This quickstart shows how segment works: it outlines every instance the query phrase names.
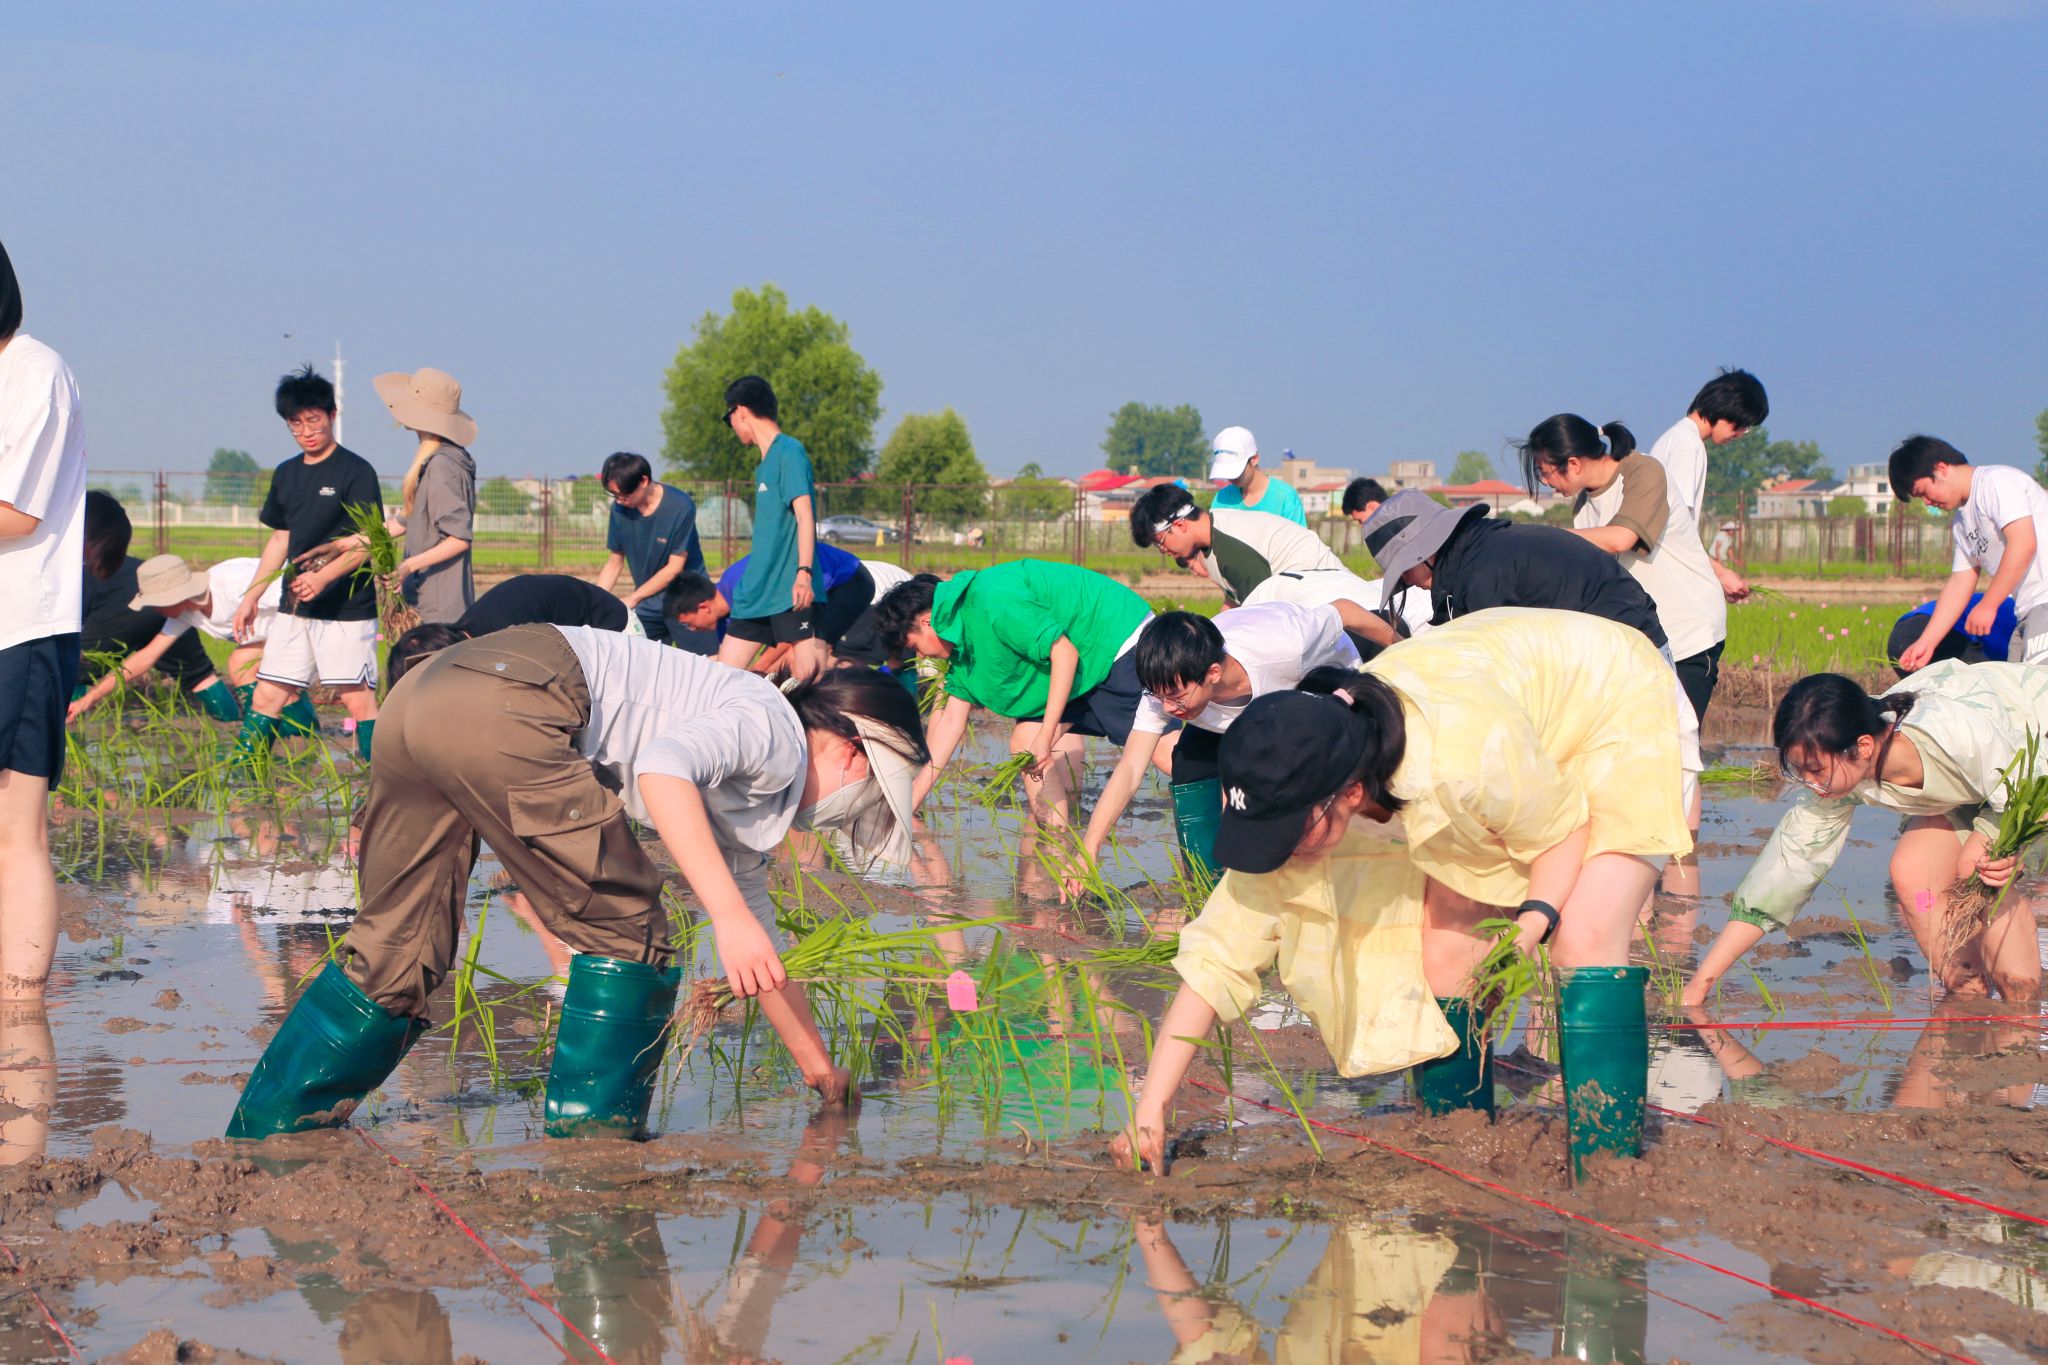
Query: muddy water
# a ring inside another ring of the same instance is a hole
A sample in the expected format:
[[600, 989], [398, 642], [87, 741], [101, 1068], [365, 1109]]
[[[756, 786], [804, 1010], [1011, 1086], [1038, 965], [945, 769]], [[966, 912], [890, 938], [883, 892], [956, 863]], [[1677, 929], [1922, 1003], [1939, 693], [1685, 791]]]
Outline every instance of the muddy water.
[[[330, 820], [156, 816], [66, 839], [65, 940], [47, 1013], [0, 1017], [0, 1233], [25, 1269], [0, 1283], [0, 1358], [65, 1358], [30, 1287], [87, 1354], [172, 1360], [181, 1341], [276, 1359], [428, 1360], [549, 1358], [682, 1359], [1325, 1359], [1443, 1359], [1526, 1353], [1590, 1359], [1891, 1358], [1909, 1348], [1774, 1299], [1766, 1290], [1560, 1219], [1326, 1130], [1319, 1158], [1293, 1118], [1192, 1092], [1181, 1159], [1166, 1179], [1108, 1170], [1097, 1129], [1122, 1111], [1113, 1046], [1045, 1040], [1073, 1017], [1033, 1001], [1012, 1031], [1046, 1046], [992, 1084], [933, 1085], [929, 1052], [883, 1048], [853, 1116], [819, 1121], [771, 1043], [730, 1025], [670, 1080], [656, 1109], [661, 1140], [563, 1149], [539, 1141], [538, 1088], [556, 961], [517, 917], [488, 859], [471, 887], [480, 995], [495, 1006], [495, 1062], [472, 1031], [430, 1034], [348, 1132], [271, 1144], [302, 1165], [255, 1164], [218, 1141], [242, 1078], [353, 904], [345, 830]], [[1264, 1042], [1310, 1115], [1981, 1360], [2048, 1352], [2048, 1247], [2038, 1226], [1843, 1175], [1762, 1145], [1760, 1132], [1887, 1167], [2021, 1211], [2047, 1211], [2048, 1141], [2033, 1106], [2047, 1077], [2036, 1028], [2022, 1023], [1658, 1031], [1652, 1101], [1722, 1126], [1654, 1123], [1650, 1155], [1570, 1191], [1542, 1036], [1504, 1060], [1499, 1125], [1413, 1119], [1401, 1079], [1345, 1082], [1278, 1001], [1255, 1015]], [[1864, 811], [1830, 889], [1713, 1011], [1724, 1023], [1924, 1018], [1941, 1007], [1884, 884], [1892, 820]], [[1060, 907], [1014, 817], [940, 799], [911, 879], [869, 890], [882, 922], [914, 922], [920, 908], [1020, 919], [1011, 948], [1060, 956], [1116, 927]], [[1702, 839], [1703, 912], [1665, 902], [1645, 933], [1642, 957], [1661, 973], [1682, 974], [1780, 808], [1777, 792], [1713, 789]], [[1156, 792], [1127, 819], [1120, 882], [1169, 877], [1170, 821]], [[460, 1212], [509, 1270], [460, 1233], [372, 1138]], [[1230, 1077], [1241, 1096], [1286, 1107], [1272, 1076], [1242, 1065]], [[1110, 980], [1104, 994], [1156, 1018], [1157, 990]], [[994, 933], [974, 928], [959, 943], [968, 966], [989, 952]]]

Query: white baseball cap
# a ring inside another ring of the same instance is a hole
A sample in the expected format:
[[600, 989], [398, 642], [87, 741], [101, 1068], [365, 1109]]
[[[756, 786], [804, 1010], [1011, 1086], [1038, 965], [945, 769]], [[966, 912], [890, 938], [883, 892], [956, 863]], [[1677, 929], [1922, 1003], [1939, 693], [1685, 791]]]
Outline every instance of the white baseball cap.
[[1212, 442], [1210, 478], [1211, 482], [1227, 482], [1241, 476], [1252, 458], [1259, 454], [1252, 432], [1241, 426], [1232, 426], [1219, 431]]

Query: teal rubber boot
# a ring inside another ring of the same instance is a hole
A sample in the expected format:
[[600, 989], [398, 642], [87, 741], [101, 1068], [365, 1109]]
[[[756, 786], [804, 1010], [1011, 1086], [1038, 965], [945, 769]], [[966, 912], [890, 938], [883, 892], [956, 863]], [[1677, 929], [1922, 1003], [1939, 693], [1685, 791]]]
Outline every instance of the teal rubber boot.
[[279, 718], [279, 732], [287, 736], [308, 735], [317, 736], [320, 732], [317, 712], [303, 692], [283, 709]]
[[1644, 1258], [1622, 1254], [1604, 1239], [1572, 1230], [1566, 1235], [1562, 1305], [1555, 1333], [1555, 1356], [1592, 1365], [1642, 1365], [1646, 1361], [1649, 1314], [1647, 1282], [1648, 1266]]
[[1439, 1116], [1459, 1110], [1480, 1110], [1491, 1116], [1495, 1113], [1492, 1054], [1482, 1030], [1484, 1023], [1467, 998], [1437, 998], [1437, 1003], [1461, 1044], [1457, 1052], [1417, 1064], [1410, 1072], [1414, 1094], [1424, 1113]]
[[1585, 1160], [1596, 1152], [1640, 1157], [1647, 1083], [1648, 1047], [1646, 993], [1647, 967], [1595, 967], [1564, 971], [1560, 991], [1562, 1073], [1573, 1179], [1582, 1179]]
[[681, 981], [681, 967], [662, 968], [602, 956], [579, 954], [572, 961], [545, 1097], [545, 1130], [550, 1137], [603, 1137], [644, 1138], [653, 1091]]
[[329, 961], [304, 992], [264, 1052], [238, 1102], [226, 1134], [230, 1138], [260, 1139], [274, 1134], [338, 1126], [348, 1118], [362, 1098], [389, 1076], [425, 1029], [425, 1020], [392, 1017], [349, 979], [339, 962]]
[[279, 727], [279, 720], [251, 710], [246, 715], [231, 754], [231, 762], [252, 766], [268, 759], [272, 754]]
[[376, 720], [357, 721], [355, 732], [356, 748], [361, 761], [366, 764], [372, 762], [373, 742]]
[[245, 718], [254, 713], [253, 706], [254, 683], [237, 686], [233, 690], [233, 694], [237, 702], [241, 717]]
[[242, 711], [233, 692], [222, 682], [217, 679], [203, 689], [194, 690], [191, 695], [211, 719], [225, 723], [239, 723], [242, 718]]
[[1171, 791], [1175, 828], [1190, 877], [1212, 886], [1218, 878], [1213, 861], [1213, 847], [1221, 816], [1221, 794], [1220, 779], [1212, 778], [1201, 781], [1171, 785]]

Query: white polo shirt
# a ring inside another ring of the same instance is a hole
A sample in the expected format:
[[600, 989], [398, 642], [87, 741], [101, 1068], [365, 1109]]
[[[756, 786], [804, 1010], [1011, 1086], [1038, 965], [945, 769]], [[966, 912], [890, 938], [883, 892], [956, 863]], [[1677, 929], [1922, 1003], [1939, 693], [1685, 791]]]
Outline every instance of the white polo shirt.
[[1665, 466], [1669, 478], [1673, 509], [1682, 509], [1697, 527], [1703, 505], [1707, 466], [1707, 446], [1689, 414], [1664, 432], [1650, 448], [1649, 455]]
[[2048, 575], [2043, 572], [2041, 550], [2048, 547], [2048, 493], [2021, 469], [2000, 465], [1973, 465], [1969, 500], [1953, 514], [1952, 531], [1954, 546], [1953, 571], [1975, 568], [1995, 577], [2005, 552], [2004, 528], [2021, 519], [2031, 518], [2037, 541], [2036, 555], [2014, 589], [2015, 609], [2022, 616], [2048, 603]]
[[[261, 561], [251, 556], [224, 560], [208, 569], [210, 612], [203, 613], [194, 608], [168, 618], [161, 634], [175, 638], [195, 628], [215, 639], [235, 641], [234, 618], [240, 603], [254, 580]], [[259, 608], [250, 639], [241, 643], [257, 643], [267, 639], [281, 600], [284, 580], [278, 575], [266, 588], [259, 600]]]
[[29, 536], [0, 540], [0, 648], [80, 631], [82, 615], [86, 462], [79, 392], [71, 372], [57, 353], [25, 332], [17, 332], [0, 353], [0, 501], [40, 521]]
[[[1184, 724], [1216, 733], [1225, 732], [1255, 697], [1292, 689], [1309, 670], [1326, 665], [1358, 668], [1359, 655], [1333, 606], [1305, 607], [1278, 601], [1238, 607], [1221, 613], [1214, 620], [1223, 637], [1226, 656], [1243, 666], [1252, 690], [1242, 701], [1227, 703], [1213, 702]], [[1140, 701], [1132, 723], [1134, 732], [1164, 733], [1172, 720], [1157, 697], [1147, 692]]]

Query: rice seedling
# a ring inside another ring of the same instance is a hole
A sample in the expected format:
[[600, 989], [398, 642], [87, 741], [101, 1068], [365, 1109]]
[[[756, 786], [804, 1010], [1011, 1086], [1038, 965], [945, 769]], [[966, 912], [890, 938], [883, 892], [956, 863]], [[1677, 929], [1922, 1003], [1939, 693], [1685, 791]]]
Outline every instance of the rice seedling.
[[1737, 604], [1728, 611], [1728, 634], [1722, 665], [1728, 670], [1751, 669], [1801, 674], [1829, 671], [1868, 677], [1889, 674], [1891, 665], [1885, 649], [1893, 623], [1909, 606], [1905, 604], [1843, 604], [1802, 602], [1758, 589], [1765, 601]]
[[1535, 957], [1524, 952], [1518, 944], [1519, 928], [1512, 919], [1498, 918], [1483, 920], [1476, 927], [1478, 932], [1489, 939], [1489, 948], [1474, 968], [1465, 993], [1475, 1013], [1482, 1017], [1481, 1033], [1496, 1042], [1506, 1037], [1521, 1014], [1526, 999], [1538, 990], [1547, 971], [1547, 954], [1540, 947]]
[[1704, 785], [1753, 786], [1775, 786], [1781, 779], [1781, 775], [1772, 764], [1765, 760], [1760, 759], [1750, 764], [1718, 764], [1707, 767], [1699, 774], [1699, 781]]
[[[1999, 774], [2006, 799], [1996, 834], [1987, 844], [1983, 857], [1986, 861], [2023, 857], [2048, 831], [2048, 774], [2039, 771], [2040, 736], [2029, 728], [2024, 744]], [[1958, 955], [1980, 936], [2019, 879], [2019, 867], [1995, 893], [1975, 871], [1945, 892], [1932, 967], [1938, 974], [1946, 971]]]
[[362, 539], [367, 561], [355, 572], [370, 575], [375, 585], [380, 623], [387, 637], [393, 639], [421, 623], [418, 612], [403, 601], [396, 570], [403, 557], [402, 546], [391, 532], [380, 509], [367, 504], [347, 504], [344, 510], [356, 535]]

